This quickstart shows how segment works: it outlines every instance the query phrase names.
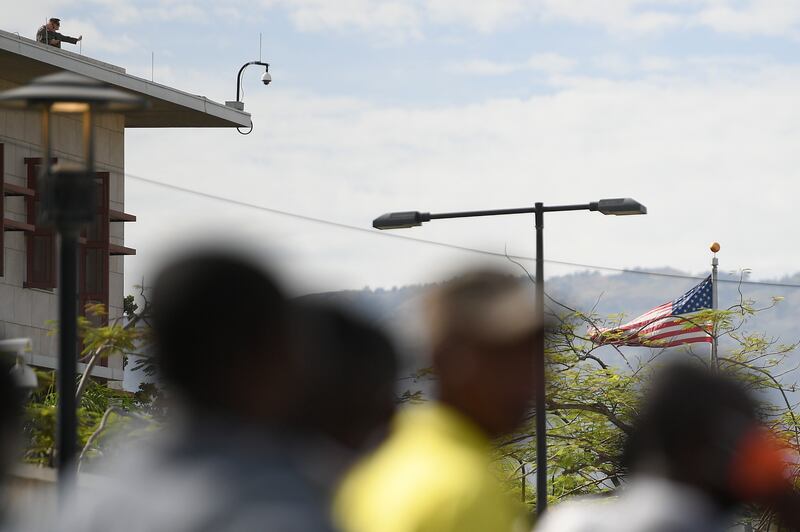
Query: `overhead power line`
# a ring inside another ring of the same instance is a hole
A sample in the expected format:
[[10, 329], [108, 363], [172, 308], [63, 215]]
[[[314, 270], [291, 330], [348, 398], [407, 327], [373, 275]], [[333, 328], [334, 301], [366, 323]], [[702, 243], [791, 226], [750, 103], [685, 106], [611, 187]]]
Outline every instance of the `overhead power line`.
[[[132, 174], [126, 173], [126, 177], [152, 185], [200, 197], [273, 214], [337, 228], [364, 233], [374, 236], [396, 239], [489, 256], [529, 261], [535, 261], [535, 257], [514, 255], [450, 243], [431, 240], [390, 232], [377, 231], [372, 229], [265, 206], [209, 193]], [[547, 263], [580, 268], [631, 274], [653, 276], [681, 279], [702, 280], [706, 277], [673, 273], [621, 268], [550, 259], [543, 259]], [[781, 283], [779, 282], [718, 279], [719, 282], [785, 288], [800, 288], [800, 284]]]

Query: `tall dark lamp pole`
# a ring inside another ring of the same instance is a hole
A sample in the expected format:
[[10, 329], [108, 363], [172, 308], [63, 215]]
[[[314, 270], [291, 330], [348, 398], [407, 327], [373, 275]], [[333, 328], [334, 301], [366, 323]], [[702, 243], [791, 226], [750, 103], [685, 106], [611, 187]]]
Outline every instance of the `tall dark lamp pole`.
[[[537, 321], [544, 328], [544, 284], [543, 221], [545, 212], [576, 211], [581, 210], [596, 211], [606, 215], [633, 215], [646, 214], [647, 210], [645, 206], [630, 198], [602, 199], [586, 204], [546, 206], [538, 202], [532, 207], [509, 209], [439, 213], [431, 213], [415, 211], [396, 212], [384, 214], [373, 221], [373, 227], [383, 230], [415, 227], [431, 220], [533, 213], [535, 218], [536, 238], [536, 295]], [[536, 422], [536, 460], [537, 514], [541, 515], [545, 511], [547, 504], [547, 458], [545, 368], [545, 335], [541, 335], [536, 348], [536, 385], [535, 400]]]
[[[74, 480], [77, 433], [76, 375], [77, 371], [78, 241], [81, 228], [92, 221], [96, 208], [96, 197], [94, 174], [94, 136], [93, 119], [97, 112], [117, 112], [142, 107], [146, 104], [142, 98], [113, 88], [99, 81], [69, 72], [61, 72], [34, 79], [30, 84], [0, 93], [0, 106], [18, 109], [39, 109], [42, 114], [42, 146], [43, 154], [39, 184], [41, 209], [38, 215], [37, 225], [54, 226], [60, 235], [59, 306], [59, 351], [57, 384], [59, 395], [57, 441], [58, 478], [61, 494]], [[53, 164], [53, 149], [50, 132], [51, 115], [59, 113], [81, 114], [83, 130], [83, 161]]]

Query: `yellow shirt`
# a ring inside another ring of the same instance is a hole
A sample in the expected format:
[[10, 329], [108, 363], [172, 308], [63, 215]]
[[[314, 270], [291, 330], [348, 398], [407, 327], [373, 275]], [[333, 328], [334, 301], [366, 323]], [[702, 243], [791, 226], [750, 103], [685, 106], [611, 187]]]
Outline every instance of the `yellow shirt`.
[[354, 469], [343, 482], [334, 504], [334, 513], [339, 526], [346, 532], [507, 532], [527, 529], [520, 509], [503, 489], [490, 469], [490, 442], [478, 427], [453, 409], [438, 403], [409, 408], [398, 415], [392, 435], [377, 451]]

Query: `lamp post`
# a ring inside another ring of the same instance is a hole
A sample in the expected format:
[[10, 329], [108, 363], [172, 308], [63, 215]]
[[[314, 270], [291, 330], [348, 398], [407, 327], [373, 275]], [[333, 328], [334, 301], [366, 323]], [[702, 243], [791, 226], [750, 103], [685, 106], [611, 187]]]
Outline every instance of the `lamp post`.
[[[539, 202], [530, 207], [507, 209], [437, 213], [410, 211], [387, 213], [373, 220], [373, 227], [380, 230], [407, 228], [420, 226], [425, 222], [440, 219], [477, 217], [534, 213], [536, 233], [536, 265], [535, 282], [536, 288], [535, 299], [538, 324], [544, 327], [544, 319], [543, 232], [545, 212], [577, 211], [582, 210], [595, 211], [607, 215], [638, 215], [648, 213], [645, 206], [630, 198], [602, 199], [585, 204], [546, 206]], [[535, 400], [536, 422], [536, 460], [537, 514], [541, 515], [545, 511], [547, 503], [547, 454], [546, 421], [545, 364], [545, 335], [540, 335], [536, 347], [536, 381]]]
[[[96, 211], [96, 193], [94, 187], [94, 136], [93, 119], [97, 112], [118, 112], [142, 107], [146, 104], [142, 98], [114, 88], [102, 82], [70, 72], [59, 72], [34, 79], [30, 84], [0, 93], [0, 105], [10, 108], [40, 110], [42, 115], [42, 162], [39, 183], [41, 209], [36, 224], [54, 226], [60, 235], [59, 294], [59, 352], [57, 385], [59, 394], [57, 439], [58, 474], [60, 490], [63, 494], [74, 478], [77, 444], [76, 379], [77, 365], [78, 240], [81, 228], [91, 221]], [[52, 165], [53, 149], [50, 128], [52, 115], [61, 113], [82, 114], [83, 140], [83, 162]]]

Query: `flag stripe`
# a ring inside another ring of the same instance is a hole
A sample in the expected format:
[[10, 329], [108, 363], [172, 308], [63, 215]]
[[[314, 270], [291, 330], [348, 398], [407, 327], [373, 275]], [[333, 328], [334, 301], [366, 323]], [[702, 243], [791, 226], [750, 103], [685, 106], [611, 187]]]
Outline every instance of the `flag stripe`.
[[618, 327], [601, 329], [590, 329], [589, 338], [596, 344], [661, 347], [673, 347], [679, 345], [712, 341], [710, 323], [696, 323], [691, 319], [699, 311], [711, 307], [712, 280], [710, 276], [702, 282], [675, 300], [661, 305]]
[[712, 337], [707, 335], [704, 337], [692, 337], [670, 342], [663, 345], [659, 345], [659, 347], [674, 347], [680, 345], [694, 343], [708, 343], [712, 342]]

